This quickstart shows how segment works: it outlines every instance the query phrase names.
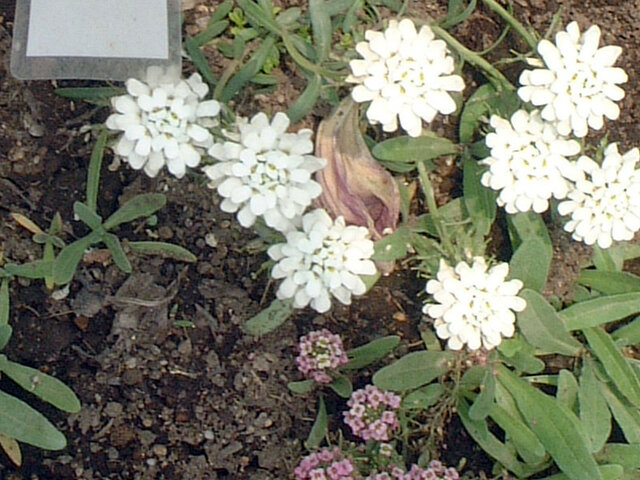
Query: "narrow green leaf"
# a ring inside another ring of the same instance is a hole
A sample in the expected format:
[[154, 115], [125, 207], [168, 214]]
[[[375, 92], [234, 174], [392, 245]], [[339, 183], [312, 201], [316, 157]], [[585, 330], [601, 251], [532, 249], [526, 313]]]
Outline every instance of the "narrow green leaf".
[[600, 389], [618, 425], [622, 431], [626, 439], [630, 443], [640, 443], [640, 414], [637, 408], [633, 407], [625, 398], [621, 398], [623, 394], [613, 391], [606, 383], [600, 382]]
[[636, 443], [632, 444], [620, 443], [607, 443], [601, 451], [596, 456], [599, 462], [606, 463], [619, 464], [626, 470], [630, 470], [640, 468], [640, 444]]
[[312, 379], [306, 379], [308, 380], [297, 381], [288, 383], [288, 389], [294, 393], [301, 394], [306, 394], [312, 391], [316, 384]]
[[640, 277], [626, 272], [613, 272], [597, 270], [583, 270], [576, 281], [581, 284], [599, 291], [607, 295], [621, 294], [623, 293], [640, 292]]
[[477, 421], [482, 420], [489, 415], [493, 408], [495, 398], [496, 382], [492, 369], [486, 369], [482, 383], [480, 385], [480, 392], [475, 399], [469, 410], [469, 416], [472, 420]]
[[9, 321], [10, 306], [9, 287], [9, 278], [4, 278], [0, 280], [0, 325], [7, 325]]
[[325, 403], [321, 395], [318, 401], [318, 410], [316, 418], [309, 434], [305, 442], [305, 447], [308, 450], [312, 450], [320, 445], [327, 435], [328, 431], [328, 420]]
[[92, 243], [96, 239], [91, 234], [68, 245], [60, 251], [56, 259], [53, 267], [54, 281], [56, 285], [65, 285], [71, 281], [75, 273], [78, 264], [81, 260], [85, 251]]
[[574, 304], [558, 313], [564, 319], [568, 329], [573, 330], [588, 328], [622, 319], [640, 312], [640, 292], [604, 296]]
[[170, 258], [174, 260], [190, 263], [194, 263], [197, 261], [197, 257], [192, 253], [183, 247], [170, 243], [154, 241], [130, 241], [127, 244], [131, 251], [138, 254], [149, 255], [157, 255], [166, 258]]
[[444, 393], [444, 387], [439, 383], [432, 383], [416, 390], [407, 395], [402, 401], [402, 407], [408, 409], [412, 409], [425, 410], [437, 403]]
[[539, 292], [544, 287], [553, 255], [553, 250], [546, 226], [540, 215], [532, 212], [526, 212], [509, 217], [509, 231], [511, 236], [514, 253], [510, 261], [510, 278], [516, 278], [522, 280], [525, 286]]
[[24, 389], [61, 410], [72, 413], [78, 412], [81, 407], [80, 402], [72, 390], [59, 380], [36, 369], [29, 367], [7, 360], [4, 356], [0, 356], [0, 371], [2, 371], [10, 378]]
[[364, 345], [352, 349], [347, 352], [349, 362], [341, 368], [343, 370], [357, 370], [365, 367], [383, 358], [392, 352], [397, 346], [400, 340], [399, 336], [392, 335], [376, 339]]
[[132, 267], [127, 257], [117, 236], [111, 233], [107, 233], [101, 238], [107, 247], [115, 264], [125, 273], [132, 273]]
[[235, 94], [261, 70], [271, 50], [275, 44], [276, 38], [272, 35], [268, 35], [262, 42], [260, 46], [251, 56], [247, 62], [229, 81], [222, 91], [219, 100], [225, 103], [229, 102]]
[[66, 448], [66, 440], [63, 434], [56, 429], [44, 416], [24, 402], [12, 396], [0, 391], [0, 404], [2, 407], [0, 410], [0, 433], [21, 442], [29, 444], [47, 450], [60, 450]]
[[597, 468], [597, 464], [589, 452], [586, 436], [576, 416], [568, 409], [552, 398], [533, 387], [503, 367], [498, 367], [498, 379], [513, 396], [523, 418], [562, 471], [572, 480], [602, 480], [602, 476]]
[[321, 76], [317, 74], [313, 74], [310, 79], [305, 89], [290, 108], [285, 112], [293, 124], [300, 120], [312, 110], [320, 94], [321, 90], [322, 80]]
[[107, 137], [107, 131], [103, 128], [97, 139], [91, 154], [87, 175], [86, 198], [86, 204], [90, 210], [97, 213], [97, 199], [99, 188], [100, 174], [104, 153]]
[[434, 132], [425, 132], [422, 136], [418, 137], [401, 136], [389, 139], [377, 144], [372, 150], [372, 154], [377, 158], [381, 160], [387, 160], [399, 162], [407, 162], [414, 164], [420, 161], [431, 160], [446, 155], [450, 155], [458, 153], [458, 146], [446, 138], [437, 136]]
[[482, 174], [482, 168], [476, 161], [466, 158], [463, 164], [463, 197], [465, 205], [473, 224], [475, 228], [481, 235], [486, 237], [489, 233], [495, 217], [497, 209], [496, 198], [496, 192], [483, 186], [480, 182]]
[[0, 324], [0, 351], [2, 351], [5, 347], [10, 339], [10, 338], [12, 334], [12, 329], [10, 325], [6, 324]]
[[454, 357], [453, 353], [449, 351], [436, 352], [428, 351], [420, 351], [407, 354], [392, 364], [381, 369], [373, 375], [373, 383], [378, 387], [385, 390], [400, 391], [404, 391], [419, 387], [427, 384], [436, 378], [444, 374], [450, 369], [450, 365]]
[[517, 326], [527, 341], [535, 347], [545, 352], [573, 356], [577, 355], [583, 346], [567, 330], [563, 321], [549, 303], [538, 293], [530, 289], [526, 289], [518, 294], [528, 303], [525, 310], [517, 314]]
[[[620, 465], [599, 465], [598, 469], [603, 479], [604, 480], [616, 480], [620, 479], [623, 474], [624, 468]], [[570, 480], [570, 476], [560, 473], [539, 480]]]
[[166, 198], [164, 194], [148, 193], [146, 194], [139, 194], [132, 198], [123, 205], [104, 222], [103, 227], [107, 232], [120, 224], [129, 222], [140, 217], [148, 217], [166, 205]]
[[300, 18], [302, 14], [302, 10], [297, 7], [290, 7], [283, 11], [278, 14], [275, 19], [277, 24], [283, 27], [291, 25], [295, 22]]
[[588, 328], [582, 330], [585, 336], [591, 349], [603, 365], [605, 370], [613, 382], [620, 391], [630, 402], [634, 406], [640, 408], [640, 380], [632, 367], [619, 350], [610, 335], [600, 328]]
[[353, 0], [327, 0], [326, 7], [327, 11], [330, 16], [334, 16], [340, 13], [343, 13], [353, 5]]
[[593, 248], [593, 260], [594, 264], [598, 270], [612, 272], [619, 271], [622, 269], [623, 261], [621, 252], [617, 251], [613, 251], [610, 249], [602, 249], [596, 244]]
[[207, 27], [204, 31], [197, 35], [193, 37], [193, 43], [199, 47], [200, 47], [210, 42], [217, 37], [226, 30], [230, 23], [226, 20], [222, 20], [213, 23], [209, 23]]
[[204, 80], [211, 85], [216, 85], [217, 81], [210, 67], [206, 58], [200, 49], [200, 46], [194, 38], [186, 38], [184, 41], [184, 47], [191, 60]]
[[394, 261], [405, 257], [411, 244], [410, 229], [406, 226], [400, 226], [392, 233], [375, 242], [372, 260], [383, 262]]
[[351, 0], [351, 5], [344, 17], [342, 25], [342, 29], [344, 33], [350, 33], [354, 27], [358, 20], [357, 13], [360, 9], [361, 11], [364, 7], [364, 0]]
[[332, 28], [331, 21], [325, 0], [309, 0], [309, 14], [312, 28], [314, 43], [318, 57], [318, 63], [322, 62], [328, 58], [330, 52], [331, 46]]
[[640, 344], [640, 317], [637, 318], [625, 325], [617, 329], [611, 333], [612, 338], [617, 342], [623, 340], [624, 340], [627, 345], [631, 345]]
[[341, 375], [336, 378], [333, 381], [329, 386], [336, 394], [343, 398], [348, 399], [351, 395], [353, 391], [353, 387], [351, 383], [348, 378], [343, 375]]
[[266, 10], [261, 6], [250, 0], [236, 0], [236, 2], [243, 10], [248, 20], [255, 26], [265, 28], [273, 34], [280, 35], [281, 31], [280, 27], [275, 20], [273, 16], [273, 9], [270, 7]]
[[10, 275], [33, 279], [41, 279], [51, 274], [53, 265], [53, 262], [42, 260], [36, 260], [31, 262], [19, 265], [13, 264], [6, 264], [4, 268]]
[[556, 397], [559, 402], [573, 412], [578, 393], [578, 382], [572, 373], [566, 369], [562, 369], [558, 374], [558, 379]]
[[76, 201], [73, 205], [74, 212], [80, 220], [88, 226], [95, 231], [99, 230], [102, 226], [102, 217], [98, 215], [94, 209], [92, 209], [87, 205], [81, 202]]
[[521, 457], [529, 464], [538, 464], [545, 461], [546, 450], [535, 435], [521, 419], [520, 414], [516, 418], [495, 404], [491, 404], [490, 417], [505, 433], [508, 439], [512, 441]]
[[53, 92], [57, 95], [74, 100], [82, 100], [87, 102], [105, 106], [109, 104], [110, 98], [119, 95], [127, 94], [125, 88], [119, 87], [73, 87], [69, 88], [56, 88]]
[[293, 313], [293, 309], [292, 302], [275, 299], [269, 306], [251, 318], [244, 324], [243, 329], [248, 334], [257, 336], [264, 335], [274, 330], [286, 321]]
[[218, 5], [217, 5], [209, 21], [209, 24], [213, 24], [226, 18], [233, 8], [234, 4], [233, 0], [226, 0]]
[[579, 413], [580, 420], [590, 441], [591, 446], [590, 451], [594, 453], [599, 451], [610, 436], [612, 426], [611, 415], [604, 397], [601, 391], [600, 383], [596, 378], [592, 361], [588, 360], [583, 364], [578, 391]]

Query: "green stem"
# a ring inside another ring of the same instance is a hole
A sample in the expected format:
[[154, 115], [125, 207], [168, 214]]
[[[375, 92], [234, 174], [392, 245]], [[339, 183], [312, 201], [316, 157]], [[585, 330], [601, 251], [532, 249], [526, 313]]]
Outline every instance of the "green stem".
[[428, 209], [437, 232], [444, 247], [448, 254], [452, 253], [451, 243], [439, 213], [435, 198], [434, 192], [423, 161], [416, 162], [420, 179]]
[[456, 50], [459, 56], [465, 61], [480, 68], [485, 71], [490, 81], [499, 89], [506, 88], [511, 90], [516, 89], [503, 74], [486, 60], [477, 53], [467, 48], [445, 30], [439, 26], [434, 24], [430, 27], [436, 35], [444, 40], [451, 47]]
[[534, 36], [508, 11], [494, 0], [482, 0], [485, 5], [501, 17], [520, 35], [533, 51], [536, 51], [538, 42]]

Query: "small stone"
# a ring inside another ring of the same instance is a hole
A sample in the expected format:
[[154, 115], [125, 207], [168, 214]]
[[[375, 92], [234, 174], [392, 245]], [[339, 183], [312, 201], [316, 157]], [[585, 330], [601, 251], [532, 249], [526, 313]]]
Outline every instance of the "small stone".
[[167, 226], [163, 226], [158, 229], [158, 236], [163, 240], [168, 240], [172, 238], [173, 238], [174, 234], [171, 228]]
[[213, 248], [216, 248], [218, 244], [218, 241], [216, 237], [213, 233], [209, 233], [205, 235], [205, 243], [209, 246]]
[[208, 440], [213, 440], [214, 438], [214, 434], [212, 430], [205, 430], [203, 434], [205, 439]]
[[108, 402], [104, 409], [104, 413], [108, 416], [113, 418], [117, 417], [121, 415], [123, 411], [123, 405], [117, 402]]
[[159, 457], [164, 457], [167, 455], [168, 451], [166, 446], [164, 445], [157, 444], [152, 447], [153, 454]]

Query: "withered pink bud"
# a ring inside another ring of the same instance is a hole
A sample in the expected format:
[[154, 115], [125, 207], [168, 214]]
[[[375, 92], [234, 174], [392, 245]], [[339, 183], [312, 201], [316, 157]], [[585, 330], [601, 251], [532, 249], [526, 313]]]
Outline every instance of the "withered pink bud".
[[329, 117], [320, 123], [316, 138], [316, 156], [327, 159], [327, 166], [316, 173], [316, 179], [322, 186], [323, 192], [316, 202], [334, 217], [343, 216], [348, 224], [364, 226], [369, 229], [373, 239], [378, 239], [394, 230], [397, 224], [400, 208], [400, 197], [397, 185], [391, 175], [372, 156], [364, 140], [358, 125], [358, 108], [351, 98], [347, 96]]

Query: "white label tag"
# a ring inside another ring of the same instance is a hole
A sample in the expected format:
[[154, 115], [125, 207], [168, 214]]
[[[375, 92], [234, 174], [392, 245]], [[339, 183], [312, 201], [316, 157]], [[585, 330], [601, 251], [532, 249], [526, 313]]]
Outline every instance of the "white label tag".
[[167, 0], [31, 0], [26, 57], [82, 57], [168, 59], [169, 51], [167, 12]]

